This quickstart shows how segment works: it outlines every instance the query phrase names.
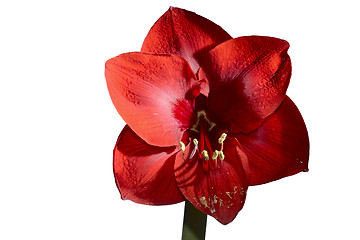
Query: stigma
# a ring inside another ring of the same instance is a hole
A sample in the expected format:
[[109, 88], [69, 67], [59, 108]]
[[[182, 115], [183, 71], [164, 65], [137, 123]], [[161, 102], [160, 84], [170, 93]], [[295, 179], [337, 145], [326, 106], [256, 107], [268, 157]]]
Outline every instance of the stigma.
[[202, 110], [197, 112], [197, 121], [193, 127], [190, 129], [196, 132], [199, 132], [198, 128], [201, 120], [203, 118], [209, 125], [209, 126], [208, 130], [211, 131], [216, 125], [216, 124], [210, 121], [207, 117], [205, 110]]

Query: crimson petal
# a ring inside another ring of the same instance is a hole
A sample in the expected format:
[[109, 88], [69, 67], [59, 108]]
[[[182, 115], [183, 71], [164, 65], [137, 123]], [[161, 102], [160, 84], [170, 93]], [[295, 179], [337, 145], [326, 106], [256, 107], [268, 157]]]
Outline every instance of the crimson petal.
[[248, 36], [229, 40], [219, 45], [210, 51], [207, 60], [199, 71], [199, 78], [207, 78], [210, 84], [209, 103], [209, 109], [217, 119], [218, 122], [222, 122], [230, 124], [230, 132], [249, 132], [257, 127], [261, 122], [265, 118], [275, 111], [285, 97], [286, 90], [288, 86], [291, 74], [291, 63], [287, 51], [289, 45], [286, 41], [276, 38], [256, 36]]
[[302, 171], [307, 171], [308, 167], [309, 151], [309, 141], [306, 127], [300, 112], [290, 98], [286, 97], [281, 105], [273, 114], [266, 118], [260, 127], [256, 130], [248, 135], [242, 134], [235, 135], [248, 157], [249, 161], [249, 166], [251, 177], [250, 185], [262, 184], [295, 174]]
[[246, 156], [240, 148], [239, 143], [233, 138], [227, 138], [224, 144], [224, 152], [225, 158], [221, 169], [212, 170], [208, 172], [204, 172], [202, 163], [197, 154], [193, 159], [188, 159], [192, 144], [190, 144], [186, 147], [184, 152], [179, 152], [176, 157], [175, 164], [175, 176], [178, 186], [185, 197], [188, 200], [197, 208], [203, 212], [214, 217], [223, 224], [227, 224], [231, 222], [242, 208], [244, 204], [248, 185], [248, 181], [242, 164], [248, 160]]
[[184, 131], [192, 125], [193, 110], [192, 108], [194, 99], [199, 95], [201, 83], [197, 80], [194, 74], [188, 64], [183, 58], [173, 55], [163, 55], [140, 53], [133, 52], [120, 55], [107, 61], [106, 66], [105, 75], [110, 95], [113, 102], [116, 108], [126, 123], [130, 126], [133, 131], [149, 144], [157, 146], [173, 146], [178, 144]]
[[217, 45], [231, 38], [222, 28], [209, 20], [189, 11], [179, 8], [169, 7], [171, 8], [160, 17], [150, 30], [144, 41], [141, 51], [146, 52], [162, 53], [180, 55], [186, 59], [195, 73], [198, 71], [203, 53], [208, 51]]
[[128, 199], [137, 203], [155, 205], [161, 205], [177, 203], [183, 201], [184, 199], [176, 184], [173, 172], [175, 157], [177, 151], [175, 147], [155, 147], [148, 144], [140, 138], [126, 125], [118, 139], [114, 151], [114, 173], [117, 186], [121, 194], [122, 199]]

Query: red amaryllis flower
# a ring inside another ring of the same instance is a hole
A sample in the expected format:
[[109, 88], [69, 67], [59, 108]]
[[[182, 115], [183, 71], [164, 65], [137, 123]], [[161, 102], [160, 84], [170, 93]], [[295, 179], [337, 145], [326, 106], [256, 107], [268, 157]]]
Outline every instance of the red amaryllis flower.
[[285, 95], [291, 75], [291, 63], [287, 52], [289, 45], [286, 41], [276, 38], [256, 36], [241, 37], [233, 39], [221, 28], [207, 19], [188, 11], [171, 7], [152, 27], [143, 44], [141, 51], [122, 54], [107, 61], [105, 73], [111, 98], [117, 110], [127, 124], [120, 134], [114, 150], [114, 171], [116, 182], [123, 199], [129, 199], [137, 203], [157, 205], [178, 203], [187, 199], [197, 208], [203, 212], [214, 217], [223, 224], [231, 222], [243, 206], [248, 186], [266, 183], [306, 170], [308, 165], [309, 144], [307, 131], [301, 115], [294, 103]]

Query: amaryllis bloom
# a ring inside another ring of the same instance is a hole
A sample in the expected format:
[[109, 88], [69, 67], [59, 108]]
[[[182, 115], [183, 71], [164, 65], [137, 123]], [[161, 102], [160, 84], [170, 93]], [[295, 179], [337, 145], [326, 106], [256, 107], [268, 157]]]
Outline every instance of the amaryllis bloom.
[[122, 199], [128, 199], [140, 204], [160, 205], [177, 203], [187, 199], [197, 208], [203, 212], [214, 217], [223, 224], [231, 223], [244, 204], [248, 186], [266, 183], [307, 170], [308, 166], [309, 144], [307, 130], [299, 110], [286, 94], [291, 74], [291, 63], [287, 52], [289, 45], [286, 41], [272, 37], [252, 36], [232, 38], [222, 28], [210, 21], [194, 13], [178, 8], [171, 8], [153, 25], [146, 38], [140, 51], [122, 54], [107, 61], [105, 73], [110, 96], [118, 112], [127, 124], [119, 136], [114, 151], [114, 174]]

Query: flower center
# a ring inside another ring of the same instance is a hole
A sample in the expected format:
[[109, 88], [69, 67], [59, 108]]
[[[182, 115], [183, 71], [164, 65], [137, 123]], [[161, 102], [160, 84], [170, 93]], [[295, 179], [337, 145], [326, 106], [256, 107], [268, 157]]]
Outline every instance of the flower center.
[[191, 130], [190, 138], [194, 147], [193, 148], [191, 153], [188, 158], [191, 159], [197, 154], [199, 158], [202, 163], [203, 169], [206, 173], [210, 170], [216, 170], [222, 167], [225, 156], [223, 152], [223, 145], [227, 135], [224, 131], [215, 131], [216, 124], [210, 121], [207, 116], [205, 110], [197, 111], [197, 121], [190, 130]]

